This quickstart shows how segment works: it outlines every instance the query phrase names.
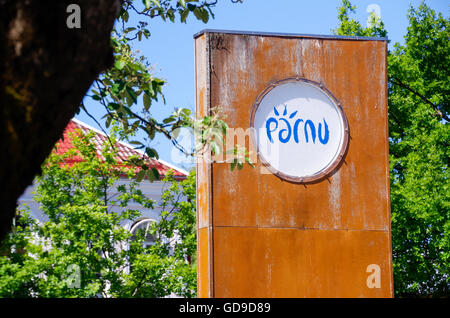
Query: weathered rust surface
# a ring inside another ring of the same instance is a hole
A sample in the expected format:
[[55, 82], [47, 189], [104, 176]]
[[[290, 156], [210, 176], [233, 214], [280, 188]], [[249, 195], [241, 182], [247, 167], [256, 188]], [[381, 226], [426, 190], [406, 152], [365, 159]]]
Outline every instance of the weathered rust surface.
[[[390, 281], [390, 272], [384, 249], [379, 247], [389, 245], [388, 236], [382, 231], [312, 230], [305, 230], [289, 228], [265, 228], [219, 227], [215, 229], [215, 260], [214, 264], [215, 280], [215, 297], [381, 297], [389, 295], [389, 285], [382, 284]], [[377, 263], [381, 268], [381, 289], [367, 289], [366, 282], [368, 275], [366, 271], [367, 265]]]
[[[386, 41], [247, 35], [206, 32], [195, 39], [196, 67], [197, 115], [205, 115], [213, 107], [220, 106], [226, 115], [229, 127], [248, 129], [250, 122], [251, 108], [257, 97], [271, 82], [295, 76], [323, 83], [341, 102], [349, 123], [350, 135], [348, 150], [343, 163], [336, 172], [323, 181], [306, 185], [287, 182], [270, 173], [263, 173], [259, 161], [254, 169], [246, 165], [241, 171], [230, 171], [229, 164], [199, 160], [197, 167], [199, 248], [198, 255], [199, 297], [393, 297], [392, 280], [387, 115], [386, 70]], [[370, 264], [377, 264], [381, 270], [381, 288], [369, 288], [366, 282], [369, 273], [365, 271]]]
[[[198, 279], [198, 297], [213, 297], [213, 292], [212, 267], [213, 261], [212, 232], [211, 211], [212, 213], [211, 204], [211, 165], [204, 163], [207, 161], [200, 161], [197, 165], [197, 214], [198, 242], [197, 255]], [[196, 80], [196, 95], [197, 103], [196, 112], [199, 117], [206, 116], [209, 112], [209, 69], [209, 54], [205, 35], [195, 42]]]

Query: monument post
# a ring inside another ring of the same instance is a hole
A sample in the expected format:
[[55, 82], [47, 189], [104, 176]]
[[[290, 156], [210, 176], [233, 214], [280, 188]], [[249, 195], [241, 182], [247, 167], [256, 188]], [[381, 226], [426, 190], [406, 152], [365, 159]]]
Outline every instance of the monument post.
[[196, 111], [198, 116], [208, 115], [215, 107], [220, 107], [230, 128], [231, 140], [236, 136], [255, 155], [255, 168], [245, 165], [243, 169], [231, 171], [230, 164], [211, 156], [200, 158], [197, 163], [198, 262], [198, 297], [393, 297], [390, 215], [387, 104], [387, 39], [372, 38], [302, 35], [205, 30], [195, 36], [196, 94]]

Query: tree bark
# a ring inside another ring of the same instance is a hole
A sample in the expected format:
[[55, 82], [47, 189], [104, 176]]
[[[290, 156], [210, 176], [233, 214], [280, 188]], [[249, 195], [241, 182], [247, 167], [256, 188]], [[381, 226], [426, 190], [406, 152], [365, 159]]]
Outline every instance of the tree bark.
[[[17, 200], [26, 188], [40, 172], [40, 166], [48, 155], [69, 121], [75, 114], [86, 92], [99, 73], [111, 66], [113, 61], [113, 55], [110, 43], [110, 35], [121, 5], [121, 0], [0, 0], [0, 150], [3, 154], [0, 158], [0, 178], [1, 182], [0, 201], [2, 205], [0, 212], [0, 239], [3, 239], [10, 230], [15, 213]], [[68, 4], [78, 4], [81, 10], [81, 28], [69, 28], [66, 21], [72, 12], [67, 12]]]

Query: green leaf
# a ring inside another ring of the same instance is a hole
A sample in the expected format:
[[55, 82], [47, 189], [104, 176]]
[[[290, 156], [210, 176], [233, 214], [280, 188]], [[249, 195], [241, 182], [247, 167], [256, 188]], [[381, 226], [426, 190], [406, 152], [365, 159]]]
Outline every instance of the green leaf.
[[108, 108], [112, 110], [116, 110], [120, 108], [120, 104], [112, 102], [108, 104]]
[[123, 15], [122, 13], [121, 18], [126, 22], [128, 22], [129, 18], [129, 14], [127, 10], [126, 12], [124, 9]]
[[169, 18], [171, 22], [175, 22], [175, 15], [173, 9], [169, 9], [166, 14]]
[[143, 33], [147, 40], [151, 35], [151, 34], [149, 30], [148, 29], [144, 29], [143, 32]]
[[152, 170], [150, 169], [146, 171], [146, 174], [149, 181], [152, 182], [155, 180], [156, 180], [156, 178]]
[[191, 110], [187, 108], [183, 108], [181, 111], [184, 115], [189, 116], [191, 114]]
[[153, 167], [147, 171], [147, 176], [149, 180], [150, 181], [152, 182], [156, 180], [159, 180], [160, 176], [158, 170], [155, 168]]
[[145, 91], [150, 98], [154, 98], [155, 96], [155, 91], [153, 90], [153, 86], [151, 82], [147, 87], [147, 89]]
[[159, 172], [156, 168], [152, 167], [152, 169], [151, 169], [154, 175], [157, 180], [161, 177], [160, 176]]
[[210, 116], [206, 116], [202, 119], [203, 123], [203, 124], [208, 125], [206, 126], [210, 125], [211, 121], [211, 117]]
[[149, 125], [147, 125], [145, 130], [146, 130], [151, 141], [152, 140], [153, 140], [155, 136], [156, 132], [156, 131], [153, 126]]
[[121, 59], [117, 59], [114, 64], [114, 67], [120, 70], [122, 70], [126, 64], [126, 62]]
[[126, 34], [135, 30], [137, 29], [134, 27], [130, 27], [128, 29], [127, 27], [124, 31], [123, 30], [124, 34]]
[[141, 169], [138, 173], [136, 177], [136, 181], [139, 182], [141, 182], [145, 176], [146, 172], [145, 170]]
[[155, 149], [148, 147], [145, 148], [145, 152], [150, 158], [154, 158], [159, 159], [159, 157], [158, 153]]
[[237, 160], [235, 159], [234, 159], [230, 166], [231, 171], [233, 171], [235, 168], [237, 164]]
[[254, 168], [254, 166], [249, 157], [248, 158], [246, 155], [245, 160], [252, 168]]
[[123, 106], [123, 108], [127, 114], [132, 116], [132, 112], [130, 108], [127, 106]]
[[205, 23], [207, 23], [209, 19], [209, 14], [207, 10], [203, 8], [197, 7], [193, 12], [197, 19], [198, 19], [204, 22]]
[[150, 8], [153, 1], [151, 0], [142, 0], [143, 3], [146, 9], [149, 9]]
[[186, 23], [186, 21], [190, 11], [188, 9], [184, 9], [181, 14], [180, 16], [180, 20], [182, 23]]
[[147, 93], [144, 93], [143, 97], [144, 109], [148, 111], [151, 105], [151, 99]]
[[[132, 99], [132, 103], [137, 103], [137, 97], [135, 91], [131, 88], [127, 86], [126, 89], [127, 92], [131, 99]], [[129, 106], [131, 106], [130, 104]]]
[[172, 117], [165, 118], [163, 121], [163, 123], [167, 124], [173, 122], [177, 120], [175, 118], [171, 116]]
[[105, 123], [106, 128], [109, 128], [112, 120], [112, 117], [108, 116]]
[[221, 151], [219, 150], [221, 149], [219, 145], [214, 141], [210, 141], [210, 144], [212, 152], [215, 155], [220, 154]]

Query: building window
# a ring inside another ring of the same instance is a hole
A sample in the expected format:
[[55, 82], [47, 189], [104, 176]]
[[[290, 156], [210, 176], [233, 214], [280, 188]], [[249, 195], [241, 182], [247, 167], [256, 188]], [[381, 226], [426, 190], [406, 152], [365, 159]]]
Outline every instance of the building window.
[[149, 247], [155, 244], [156, 239], [155, 235], [151, 234], [151, 228], [153, 223], [157, 221], [147, 218], [140, 220], [133, 224], [131, 228], [131, 232], [133, 235], [133, 239], [134, 239], [139, 235], [143, 235], [144, 239], [144, 247]]

